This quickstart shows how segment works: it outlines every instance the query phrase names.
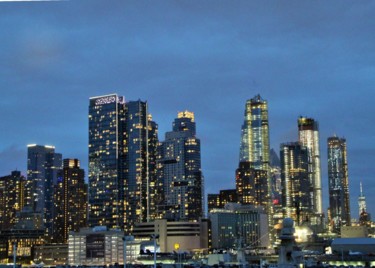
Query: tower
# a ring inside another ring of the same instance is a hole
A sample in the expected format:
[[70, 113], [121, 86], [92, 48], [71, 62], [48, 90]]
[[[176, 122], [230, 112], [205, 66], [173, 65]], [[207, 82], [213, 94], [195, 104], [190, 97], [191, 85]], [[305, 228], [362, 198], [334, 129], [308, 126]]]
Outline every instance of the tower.
[[25, 177], [21, 175], [20, 171], [12, 171], [10, 175], [1, 177], [0, 178], [0, 230], [8, 230], [14, 227], [16, 220], [16, 214], [21, 211], [24, 206], [25, 202], [24, 190], [25, 184]]
[[126, 223], [125, 229], [131, 233], [135, 223], [147, 222], [153, 218], [155, 213], [154, 197], [155, 193], [156, 173], [156, 156], [158, 140], [158, 127], [156, 123], [152, 121], [152, 117], [148, 110], [148, 102], [139, 101], [131, 101], [126, 103], [126, 126], [125, 130], [126, 134], [126, 146], [125, 169], [126, 176], [125, 191], [125, 216]]
[[268, 116], [268, 108], [267, 101], [262, 99], [260, 95], [258, 95], [246, 102], [245, 112], [244, 116], [245, 118], [241, 133], [240, 156], [240, 162], [249, 161], [254, 169], [261, 170], [268, 170], [270, 163], [269, 131]]
[[88, 175], [89, 187], [89, 226], [95, 226], [102, 225], [111, 228], [124, 228], [124, 194], [125, 172], [125, 147], [126, 143], [125, 134], [125, 106], [124, 97], [113, 94], [109, 95], [100, 96], [90, 98], [89, 103], [89, 171]]
[[308, 171], [308, 149], [297, 142], [292, 143], [287, 143], [281, 144], [280, 149], [282, 194], [282, 206], [284, 210], [284, 217], [292, 218], [299, 225], [305, 222], [310, 222], [311, 217], [313, 217], [314, 213], [312, 201], [309, 194], [312, 190], [313, 186], [309, 180]]
[[[268, 216], [269, 226], [272, 226], [272, 221], [273, 209], [271, 203], [271, 192], [272, 194], [270, 167], [270, 152], [268, 112], [268, 105], [266, 100], [262, 99], [258, 93], [254, 98], [247, 100], [245, 108], [244, 118], [244, 122], [242, 126], [241, 133], [239, 171], [243, 168], [247, 169], [246, 173], [250, 173], [254, 172], [255, 178], [259, 178], [258, 183], [262, 184], [256, 186], [260, 189], [266, 189], [265, 195], [262, 194], [261, 203], [265, 205]], [[237, 190], [241, 189], [237, 184]], [[249, 168], [255, 170], [250, 172]], [[270, 233], [271, 242], [273, 238]], [[241, 193], [238, 194], [240, 200]], [[240, 174], [236, 174], [237, 177]]]
[[347, 153], [346, 140], [335, 136], [327, 138], [328, 150], [328, 175], [329, 197], [329, 206], [331, 217], [331, 224], [334, 231], [338, 232], [343, 224], [344, 225], [350, 226], [351, 224], [350, 208], [349, 189], [348, 172]]
[[177, 117], [174, 121], [172, 131], [166, 133], [165, 137], [165, 141], [161, 143], [159, 163], [161, 168], [159, 178], [162, 182], [160, 192], [165, 198], [159, 201], [158, 207], [159, 217], [163, 217], [174, 220], [185, 220], [190, 221], [197, 220], [203, 216], [203, 207], [204, 187], [203, 178], [201, 170], [201, 159], [200, 140], [196, 136], [196, 126], [194, 113], [187, 111], [179, 112]]
[[32, 207], [33, 211], [42, 214], [44, 224], [46, 233], [45, 234], [47, 240], [52, 239], [53, 227], [54, 210], [53, 197], [54, 184], [56, 186], [58, 174], [61, 170], [62, 166], [62, 155], [58, 153], [55, 153], [55, 146], [39, 145], [33, 144], [28, 146], [27, 178], [27, 192], [26, 205]]
[[87, 209], [88, 205], [87, 200], [87, 186], [84, 181], [84, 170], [80, 168], [80, 163], [78, 159], [64, 159], [62, 172], [60, 172], [57, 184], [56, 184], [54, 197], [56, 214], [54, 219], [55, 223], [54, 234], [54, 242], [59, 243], [67, 243], [69, 232], [72, 231], [78, 232], [80, 228], [87, 226]]
[[321, 222], [320, 218], [323, 212], [322, 203], [321, 176], [320, 159], [319, 136], [318, 122], [311, 118], [301, 117], [298, 120], [299, 141], [302, 145], [306, 147], [308, 152], [309, 172], [309, 179], [312, 183], [313, 187], [313, 191], [311, 193], [311, 198], [313, 203], [313, 207], [316, 214], [316, 224], [320, 224]]
[[362, 183], [361, 181], [360, 183], [360, 194], [358, 198], [359, 213], [360, 215], [363, 211], [367, 211], [366, 204], [366, 198], [363, 192]]

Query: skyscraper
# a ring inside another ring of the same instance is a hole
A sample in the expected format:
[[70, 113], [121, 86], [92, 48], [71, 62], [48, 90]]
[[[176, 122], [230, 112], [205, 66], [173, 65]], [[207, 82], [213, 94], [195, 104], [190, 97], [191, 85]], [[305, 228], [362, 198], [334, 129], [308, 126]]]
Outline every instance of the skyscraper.
[[55, 147], [51, 146], [44, 146], [32, 144], [28, 146], [27, 183], [27, 193], [26, 204], [33, 208], [34, 212], [42, 213], [45, 226], [46, 234], [45, 233], [47, 239], [51, 239], [53, 230], [53, 213], [54, 209], [53, 200], [53, 196], [54, 184], [56, 186], [58, 174], [62, 167], [62, 155], [58, 153], [55, 153]]
[[111, 228], [124, 228], [124, 202], [125, 172], [126, 136], [125, 129], [125, 106], [124, 97], [113, 94], [90, 98], [89, 106], [89, 172], [88, 176], [89, 182], [89, 226], [95, 226], [102, 225]]
[[154, 201], [156, 177], [156, 156], [158, 140], [158, 135], [157, 124], [152, 119], [151, 115], [148, 110], [148, 106], [147, 102], [139, 101], [131, 101], [126, 103], [126, 144], [125, 171], [126, 175], [125, 192], [125, 216], [126, 225], [125, 229], [131, 232], [135, 224], [148, 221], [154, 217], [154, 213], [155, 206]]
[[267, 208], [269, 200], [267, 184], [268, 174], [267, 170], [258, 170], [251, 167], [251, 162], [243, 161], [245, 162], [240, 162], [239, 167], [236, 171], [236, 190], [239, 203], [246, 205], [261, 205]]
[[320, 219], [318, 219], [323, 212], [322, 203], [322, 197], [321, 176], [320, 159], [319, 136], [318, 122], [311, 118], [301, 117], [298, 119], [299, 141], [300, 143], [307, 148], [308, 152], [309, 162], [309, 178], [313, 185], [312, 197], [314, 210], [317, 214], [316, 224], [319, 224]]
[[67, 243], [68, 236], [70, 231], [78, 232], [80, 228], [87, 226], [87, 209], [88, 205], [87, 200], [87, 186], [84, 181], [84, 170], [80, 168], [80, 163], [78, 159], [64, 159], [63, 164], [63, 169], [59, 176], [58, 181], [55, 187], [55, 192], [54, 196], [55, 204], [55, 212], [56, 210], [54, 221], [55, 221], [54, 228], [54, 242], [59, 243]]
[[328, 177], [330, 214], [331, 216], [331, 224], [333, 231], [339, 232], [341, 226], [346, 225], [350, 226], [351, 224], [349, 190], [348, 171], [347, 154], [346, 139], [334, 136], [328, 138], [327, 142], [328, 144]]
[[268, 116], [268, 108], [267, 101], [262, 99], [260, 95], [258, 95], [246, 102], [244, 125], [242, 125], [240, 151], [240, 162], [248, 161], [251, 162], [253, 168], [260, 170], [268, 170], [270, 163], [269, 131]]
[[162, 180], [160, 194], [165, 197], [157, 204], [158, 207], [159, 217], [164, 217], [168, 219], [193, 221], [198, 219], [203, 216], [203, 207], [204, 187], [203, 178], [201, 170], [201, 159], [200, 140], [196, 136], [196, 124], [194, 118], [194, 113], [188, 111], [178, 112], [178, 117], [174, 120], [172, 132], [166, 132], [165, 141], [161, 143], [159, 163], [161, 167], [159, 177]]
[[366, 198], [363, 192], [362, 183], [361, 181], [360, 184], [360, 194], [358, 198], [359, 215], [362, 213], [360, 212], [367, 211], [366, 204]]
[[[269, 219], [269, 225], [272, 226], [272, 221], [273, 209], [271, 203], [271, 192], [272, 194], [270, 167], [270, 150], [268, 112], [268, 105], [266, 100], [262, 99], [260, 95], [256, 95], [254, 98], [247, 100], [244, 115], [244, 124], [242, 125], [240, 149], [240, 153], [239, 170], [245, 169], [248, 171], [240, 173], [242, 174], [255, 172], [254, 175], [255, 177], [261, 185], [257, 185], [259, 195], [251, 197], [254, 200], [256, 200], [266, 207]], [[239, 200], [241, 200], [241, 196], [246, 192], [238, 193]], [[237, 184], [237, 190], [242, 189]], [[255, 170], [250, 172], [250, 169]], [[262, 192], [266, 189], [265, 193]]]
[[309, 179], [308, 166], [308, 151], [306, 147], [297, 142], [293, 143], [287, 143], [281, 144], [280, 149], [281, 171], [282, 193], [282, 206], [284, 210], [284, 217], [291, 217], [298, 225], [306, 222], [310, 223], [310, 218], [314, 216], [314, 211], [310, 193], [313, 187]]
[[0, 230], [5, 230], [13, 228], [16, 222], [16, 214], [21, 211], [24, 206], [25, 202], [24, 190], [25, 184], [25, 177], [21, 175], [20, 171], [12, 171], [10, 175], [6, 176], [0, 177]]

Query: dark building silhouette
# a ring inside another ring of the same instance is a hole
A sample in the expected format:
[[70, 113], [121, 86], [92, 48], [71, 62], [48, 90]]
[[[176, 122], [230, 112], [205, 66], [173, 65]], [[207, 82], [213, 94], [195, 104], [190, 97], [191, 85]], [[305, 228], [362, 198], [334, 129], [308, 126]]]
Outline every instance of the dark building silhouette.
[[47, 146], [37, 145], [33, 145], [28, 145], [27, 179], [26, 186], [26, 205], [30, 206], [36, 213], [42, 213], [45, 230], [45, 237], [46, 241], [52, 240], [53, 228], [54, 211], [53, 196], [54, 186], [56, 186], [58, 174], [61, 170], [62, 166], [62, 155], [58, 153], [55, 153], [55, 146]]
[[329, 198], [330, 224], [333, 232], [339, 232], [342, 225], [350, 226], [351, 224], [350, 204], [349, 191], [348, 166], [347, 159], [347, 153], [346, 140], [335, 136], [327, 138], [328, 152], [328, 176]]
[[72, 231], [78, 232], [82, 227], [87, 227], [87, 208], [88, 210], [87, 194], [88, 188], [84, 181], [84, 170], [80, 168], [80, 163], [78, 159], [64, 159], [63, 164], [63, 169], [59, 176], [58, 181], [55, 187], [54, 199], [55, 201], [54, 243], [67, 243], [69, 232]]
[[173, 121], [173, 130], [166, 133], [165, 140], [161, 145], [159, 150], [160, 154], [159, 161], [159, 173], [158, 178], [159, 182], [159, 194], [164, 197], [160, 199], [158, 205], [158, 218], [166, 218], [171, 220], [184, 221], [192, 221], [197, 220], [203, 216], [203, 210], [204, 204], [203, 200], [204, 194], [204, 187], [203, 178], [201, 170], [201, 158], [200, 141], [196, 136], [196, 124], [194, 118], [194, 113], [186, 111], [178, 113], [178, 117]]

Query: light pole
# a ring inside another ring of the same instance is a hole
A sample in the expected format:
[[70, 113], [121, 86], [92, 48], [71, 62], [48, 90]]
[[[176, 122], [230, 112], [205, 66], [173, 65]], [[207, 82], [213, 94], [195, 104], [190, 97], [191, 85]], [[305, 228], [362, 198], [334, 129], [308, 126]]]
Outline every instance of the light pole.
[[158, 234], [153, 234], [152, 236], [151, 234], [151, 238], [153, 238], [154, 246], [154, 268], [156, 268], [156, 239], [160, 237], [159, 236]]

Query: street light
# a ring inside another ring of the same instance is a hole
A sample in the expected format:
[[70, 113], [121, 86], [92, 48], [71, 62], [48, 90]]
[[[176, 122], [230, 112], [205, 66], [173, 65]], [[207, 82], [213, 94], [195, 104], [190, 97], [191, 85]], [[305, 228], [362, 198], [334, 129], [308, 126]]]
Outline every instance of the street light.
[[154, 234], [150, 236], [152, 237], [151, 238], [153, 239], [154, 245], [154, 268], [156, 268], [156, 239], [160, 237], [159, 236], [158, 234]]

